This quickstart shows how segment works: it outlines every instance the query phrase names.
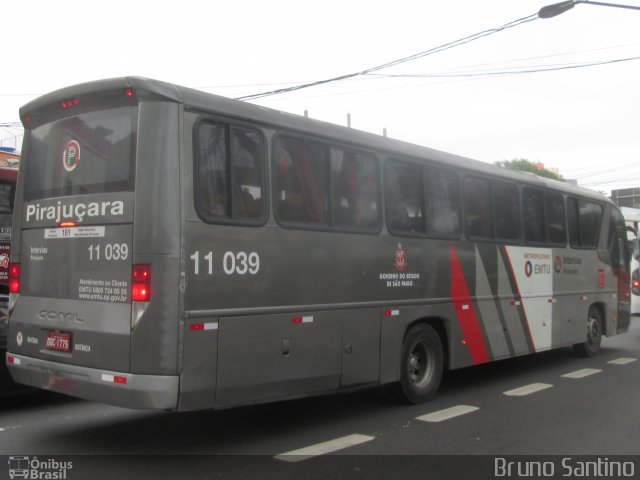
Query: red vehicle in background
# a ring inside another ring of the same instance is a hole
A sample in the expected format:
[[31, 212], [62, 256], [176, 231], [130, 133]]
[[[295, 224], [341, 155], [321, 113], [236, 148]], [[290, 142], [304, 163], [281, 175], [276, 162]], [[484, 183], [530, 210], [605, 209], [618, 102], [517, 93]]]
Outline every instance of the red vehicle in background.
[[7, 327], [9, 292], [8, 282], [9, 278], [8, 271], [12, 224], [12, 216], [14, 204], [15, 188], [18, 173], [19, 157], [13, 150], [0, 147], [0, 396], [14, 385], [4, 364], [5, 360]]

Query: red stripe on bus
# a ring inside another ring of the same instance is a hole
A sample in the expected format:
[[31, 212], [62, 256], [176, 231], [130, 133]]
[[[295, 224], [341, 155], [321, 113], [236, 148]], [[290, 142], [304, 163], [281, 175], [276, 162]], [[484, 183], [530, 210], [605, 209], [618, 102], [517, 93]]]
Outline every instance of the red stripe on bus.
[[479, 364], [489, 362], [489, 356], [483, 339], [481, 330], [473, 305], [473, 301], [470, 295], [468, 287], [454, 247], [450, 245], [451, 267], [451, 297], [455, 307], [457, 318], [464, 336], [469, 353], [474, 364]]

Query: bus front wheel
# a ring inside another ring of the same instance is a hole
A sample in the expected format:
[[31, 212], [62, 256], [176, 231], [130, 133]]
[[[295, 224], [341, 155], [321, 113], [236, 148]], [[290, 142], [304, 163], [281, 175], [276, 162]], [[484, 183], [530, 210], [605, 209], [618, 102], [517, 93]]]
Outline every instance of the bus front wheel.
[[405, 400], [413, 404], [423, 403], [434, 397], [437, 392], [442, 377], [444, 361], [442, 344], [438, 333], [430, 325], [422, 324], [414, 327], [408, 332], [403, 343], [401, 361], [401, 371], [399, 388]]
[[587, 321], [586, 341], [573, 346], [575, 351], [581, 356], [586, 357], [591, 357], [599, 353], [601, 345], [603, 331], [602, 318], [601, 314], [598, 308], [592, 306], [589, 310]]

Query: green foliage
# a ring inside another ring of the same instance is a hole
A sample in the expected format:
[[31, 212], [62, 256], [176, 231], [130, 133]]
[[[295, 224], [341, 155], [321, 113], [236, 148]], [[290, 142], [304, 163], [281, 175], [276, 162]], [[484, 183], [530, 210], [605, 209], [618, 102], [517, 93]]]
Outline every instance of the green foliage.
[[553, 171], [546, 169], [542, 163], [538, 162], [537, 163], [529, 161], [525, 159], [515, 159], [513, 160], [507, 160], [494, 162], [495, 165], [505, 168], [513, 170], [529, 172], [540, 176], [556, 180], [564, 181], [564, 178], [559, 174]]

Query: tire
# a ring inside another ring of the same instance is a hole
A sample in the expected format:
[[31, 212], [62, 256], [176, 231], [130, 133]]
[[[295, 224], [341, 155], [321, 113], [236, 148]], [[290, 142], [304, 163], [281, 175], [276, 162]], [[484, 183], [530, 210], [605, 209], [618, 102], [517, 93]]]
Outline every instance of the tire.
[[442, 376], [444, 363], [443, 348], [439, 335], [430, 325], [423, 324], [412, 328], [406, 336], [402, 346], [400, 381], [397, 388], [403, 399], [412, 404], [424, 403], [434, 397], [438, 390]]
[[589, 310], [587, 321], [587, 333], [585, 342], [573, 345], [573, 347], [577, 354], [584, 357], [591, 357], [596, 355], [600, 352], [603, 329], [603, 325], [602, 316], [599, 309], [592, 305]]

